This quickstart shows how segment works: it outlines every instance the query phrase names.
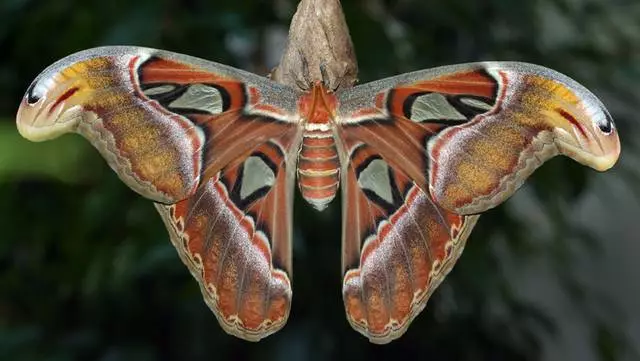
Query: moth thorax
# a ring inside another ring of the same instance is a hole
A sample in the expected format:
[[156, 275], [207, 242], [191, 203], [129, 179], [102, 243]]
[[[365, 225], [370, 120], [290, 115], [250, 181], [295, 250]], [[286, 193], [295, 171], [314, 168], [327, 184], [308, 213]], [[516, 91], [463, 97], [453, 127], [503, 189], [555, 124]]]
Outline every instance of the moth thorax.
[[339, 184], [340, 175], [339, 170], [340, 165], [335, 142], [332, 132], [329, 130], [315, 130], [307, 129], [304, 134], [301, 148], [298, 158], [298, 166], [297, 171], [299, 188], [305, 200], [318, 210], [323, 210], [335, 197]]

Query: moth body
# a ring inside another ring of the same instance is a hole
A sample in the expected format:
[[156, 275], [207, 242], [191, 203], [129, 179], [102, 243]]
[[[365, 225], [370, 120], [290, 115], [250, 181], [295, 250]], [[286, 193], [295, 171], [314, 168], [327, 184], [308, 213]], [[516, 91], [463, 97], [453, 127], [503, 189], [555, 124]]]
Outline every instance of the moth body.
[[303, 140], [299, 151], [297, 167], [298, 184], [303, 197], [314, 207], [319, 210], [323, 210], [334, 198], [339, 187], [340, 175], [340, 163], [334, 133], [333, 115], [335, 110], [336, 100], [335, 95], [327, 90], [321, 83], [317, 83], [311, 90], [301, 96], [300, 101], [300, 113], [303, 117], [304, 127]]

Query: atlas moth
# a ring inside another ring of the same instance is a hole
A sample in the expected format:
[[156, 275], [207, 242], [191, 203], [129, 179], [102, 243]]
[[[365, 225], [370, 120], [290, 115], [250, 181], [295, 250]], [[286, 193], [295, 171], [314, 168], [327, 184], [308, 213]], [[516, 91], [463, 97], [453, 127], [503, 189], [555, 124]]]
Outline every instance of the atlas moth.
[[288, 318], [292, 297], [292, 215], [295, 183], [307, 203], [322, 211], [342, 187], [342, 290], [346, 316], [352, 327], [376, 343], [385, 343], [400, 337], [459, 258], [466, 241], [480, 214], [509, 198], [538, 166], [559, 153], [602, 172], [617, 161], [621, 149], [617, 132], [608, 111], [594, 95], [569, 77], [541, 66], [514, 62], [488, 62], [446, 66], [413, 72], [337, 91], [317, 81], [301, 91], [235, 68], [176, 53], [140, 47], [101, 47], [73, 54], [46, 68], [29, 87], [16, 115], [19, 134], [32, 141], [44, 141], [72, 131], [86, 137], [128, 187], [154, 203], [181, 258], [201, 287], [202, 295], [226, 332], [254, 342], [282, 328]]

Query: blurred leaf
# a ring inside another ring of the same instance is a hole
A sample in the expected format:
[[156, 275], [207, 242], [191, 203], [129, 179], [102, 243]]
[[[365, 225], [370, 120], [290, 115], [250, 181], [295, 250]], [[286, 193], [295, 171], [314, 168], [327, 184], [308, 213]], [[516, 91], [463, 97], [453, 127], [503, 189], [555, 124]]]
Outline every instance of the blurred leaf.
[[13, 122], [5, 121], [0, 121], [0, 182], [15, 179], [31, 177], [43, 177], [52, 178], [62, 182], [73, 183], [85, 182], [99, 174], [101, 169], [99, 165], [103, 161], [96, 152], [85, 140], [78, 136], [65, 136], [54, 141], [35, 143], [29, 142], [20, 136]]

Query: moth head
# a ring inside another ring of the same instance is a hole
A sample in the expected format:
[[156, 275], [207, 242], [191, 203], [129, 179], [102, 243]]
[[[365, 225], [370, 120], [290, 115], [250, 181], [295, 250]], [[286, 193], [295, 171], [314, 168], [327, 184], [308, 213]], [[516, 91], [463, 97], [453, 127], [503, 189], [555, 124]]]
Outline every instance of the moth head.
[[54, 64], [40, 74], [29, 86], [23, 98], [17, 113], [17, 127], [20, 134], [31, 141], [42, 141], [55, 138], [61, 135], [75, 130], [82, 117], [82, 106], [94, 93], [86, 79], [86, 64], [81, 62], [67, 67], [59, 62]]

